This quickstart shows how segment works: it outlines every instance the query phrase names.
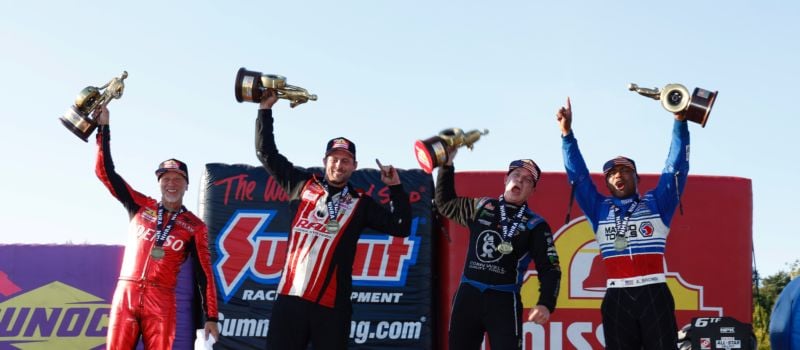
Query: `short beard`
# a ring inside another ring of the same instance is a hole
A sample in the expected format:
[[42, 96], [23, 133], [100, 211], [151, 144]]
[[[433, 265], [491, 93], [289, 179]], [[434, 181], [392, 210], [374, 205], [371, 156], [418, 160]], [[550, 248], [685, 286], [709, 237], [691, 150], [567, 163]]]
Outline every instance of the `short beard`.
[[333, 181], [328, 178], [326, 178], [326, 179], [329, 184], [339, 188], [344, 187], [347, 182], [346, 180], [344, 181]]

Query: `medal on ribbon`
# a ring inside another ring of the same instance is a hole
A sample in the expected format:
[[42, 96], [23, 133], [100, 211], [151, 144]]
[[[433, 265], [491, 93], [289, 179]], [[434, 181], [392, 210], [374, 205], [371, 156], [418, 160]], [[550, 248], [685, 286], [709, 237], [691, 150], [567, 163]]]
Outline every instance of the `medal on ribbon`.
[[165, 254], [163, 247], [158, 246], [154, 246], [151, 251], [151, 255], [153, 258], [158, 260], [159, 259], [163, 258]]
[[161, 259], [165, 256], [165, 252], [163, 245], [170, 233], [179, 214], [183, 213], [186, 209], [182, 206], [180, 210], [172, 215], [166, 226], [162, 230], [164, 212], [165, 210], [163, 204], [159, 203], [156, 226], [157, 226], [154, 243], [150, 256], [157, 260]]
[[628, 206], [628, 209], [624, 215], [622, 214], [620, 209], [616, 205], [612, 205], [615, 213], [614, 220], [615, 218], [616, 233], [614, 241], [614, 246], [615, 250], [620, 251], [625, 250], [629, 244], [625, 232], [630, 221], [631, 216], [638, 206], [640, 202], [638, 200]]
[[628, 247], [628, 243], [626, 237], [622, 234], [617, 234], [614, 241], [614, 246], [617, 251], [621, 251]]
[[323, 181], [323, 185], [328, 195], [326, 200], [326, 204], [328, 212], [329, 220], [325, 225], [328, 232], [333, 235], [337, 234], [340, 229], [340, 225], [337, 218], [339, 213], [340, 205], [344, 200], [345, 195], [348, 193], [348, 187], [346, 184], [343, 189], [339, 192], [337, 200], [334, 201], [329, 188], [327, 181]]
[[504, 255], [513, 252], [513, 245], [509, 242], [504, 241], [499, 245], [497, 247], [497, 251]]
[[335, 235], [339, 230], [340, 227], [338, 221], [334, 219], [330, 219], [326, 224], [326, 228], [328, 232]]
[[506, 214], [504, 196], [500, 194], [499, 201], [500, 225], [503, 232], [501, 236], [502, 242], [496, 248], [499, 253], [506, 255], [513, 252], [513, 244], [510, 242], [516, 232], [518, 227], [522, 222], [523, 215], [527, 208], [527, 203], [523, 203], [512, 220], [509, 220]]

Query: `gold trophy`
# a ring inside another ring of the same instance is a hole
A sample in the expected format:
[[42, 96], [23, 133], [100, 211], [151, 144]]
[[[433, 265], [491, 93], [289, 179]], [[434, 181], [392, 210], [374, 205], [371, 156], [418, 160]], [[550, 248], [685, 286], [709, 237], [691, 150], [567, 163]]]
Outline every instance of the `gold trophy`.
[[97, 127], [97, 121], [91, 116], [92, 112], [105, 106], [113, 99], [118, 99], [122, 96], [124, 88], [124, 81], [128, 74], [125, 70], [120, 77], [116, 77], [101, 87], [87, 86], [77, 96], [74, 104], [59, 118], [65, 127], [85, 142], [88, 142], [88, 136], [92, 134]]
[[450, 152], [458, 147], [465, 146], [472, 151], [474, 143], [478, 141], [482, 136], [488, 134], [489, 130], [485, 129], [483, 131], [475, 130], [465, 132], [459, 128], [449, 128], [441, 131], [438, 136], [434, 136], [424, 140], [417, 140], [414, 145], [415, 154], [419, 164], [426, 173], [432, 173], [433, 169], [445, 163], [449, 156]]
[[687, 88], [680, 84], [667, 84], [661, 91], [657, 88], [652, 89], [639, 87], [637, 84], [632, 83], [627, 86], [630, 91], [634, 91], [642, 95], [656, 100], [660, 100], [663, 107], [668, 111], [672, 113], [678, 113], [685, 112], [685, 116], [687, 120], [700, 124], [704, 128], [707, 121], [716, 98], [718, 91], [713, 92], [700, 88], [695, 88], [690, 96]]
[[309, 94], [307, 90], [297, 86], [286, 84], [286, 77], [272, 74], [263, 74], [259, 72], [249, 71], [242, 67], [237, 73], [235, 84], [235, 94], [236, 100], [240, 103], [244, 101], [258, 103], [262, 100], [263, 92], [267, 89], [276, 89], [279, 98], [287, 99], [291, 101], [290, 106], [293, 108], [300, 104], [317, 100], [317, 95], [313, 94]]

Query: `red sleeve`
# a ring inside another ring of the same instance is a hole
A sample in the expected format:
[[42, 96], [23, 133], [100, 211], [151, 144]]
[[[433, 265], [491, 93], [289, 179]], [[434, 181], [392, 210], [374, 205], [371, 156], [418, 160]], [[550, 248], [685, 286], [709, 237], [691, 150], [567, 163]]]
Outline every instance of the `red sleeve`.
[[208, 236], [208, 230], [206, 225], [198, 218], [199, 223], [198, 228], [200, 228], [195, 235], [195, 246], [197, 259], [202, 271], [202, 276], [198, 276], [197, 280], [201, 289], [201, 293], [204, 297], [203, 303], [206, 319], [208, 321], [218, 321], [218, 314], [216, 288], [215, 281], [212, 269], [211, 257], [209, 249]]

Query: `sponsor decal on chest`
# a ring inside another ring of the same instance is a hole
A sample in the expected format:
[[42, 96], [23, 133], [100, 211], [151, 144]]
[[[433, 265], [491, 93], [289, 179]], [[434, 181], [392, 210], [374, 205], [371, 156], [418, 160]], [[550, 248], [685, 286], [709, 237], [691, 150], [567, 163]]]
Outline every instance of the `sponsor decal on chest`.
[[655, 231], [655, 228], [653, 224], [649, 221], [645, 221], [640, 224], [639, 229], [639, 233], [644, 237], [648, 237], [652, 236]]
[[142, 212], [141, 217], [141, 218], [149, 222], [156, 222], [157, 218], [157, 212], [155, 208], [146, 207]]
[[195, 231], [193, 226], [189, 223], [179, 218], [180, 219], [176, 220], [176, 226], [180, 227], [185, 230], [191, 233], [194, 233]]

